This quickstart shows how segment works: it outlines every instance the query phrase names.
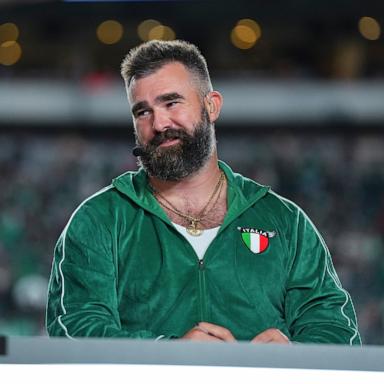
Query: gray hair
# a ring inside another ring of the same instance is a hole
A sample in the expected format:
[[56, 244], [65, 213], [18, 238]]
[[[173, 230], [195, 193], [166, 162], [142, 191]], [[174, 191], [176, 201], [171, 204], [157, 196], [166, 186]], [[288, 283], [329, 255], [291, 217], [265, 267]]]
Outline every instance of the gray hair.
[[122, 62], [121, 67], [121, 74], [124, 79], [127, 86], [128, 87], [133, 79], [139, 79], [147, 76], [155, 72], [165, 65], [172, 62], [178, 62], [182, 64], [189, 70], [197, 84], [198, 90], [202, 97], [212, 90], [212, 86], [206, 61], [204, 57], [196, 46], [188, 42], [181, 40], [165, 41], [153, 40], [142, 44], [130, 50]]

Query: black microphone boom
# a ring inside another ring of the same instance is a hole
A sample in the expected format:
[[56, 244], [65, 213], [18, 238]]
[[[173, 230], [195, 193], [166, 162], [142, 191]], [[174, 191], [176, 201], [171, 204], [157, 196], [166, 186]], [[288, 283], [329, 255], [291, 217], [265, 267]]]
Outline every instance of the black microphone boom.
[[137, 157], [141, 156], [145, 154], [145, 152], [143, 148], [144, 147], [138, 146], [137, 146], [132, 149], [132, 154], [136, 157]]

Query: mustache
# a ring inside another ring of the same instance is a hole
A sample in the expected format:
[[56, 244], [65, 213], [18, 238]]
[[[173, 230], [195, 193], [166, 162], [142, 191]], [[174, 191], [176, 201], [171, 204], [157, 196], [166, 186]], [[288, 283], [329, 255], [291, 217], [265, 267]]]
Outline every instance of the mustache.
[[183, 130], [179, 129], [170, 128], [165, 131], [156, 134], [156, 135], [148, 144], [152, 147], [156, 147], [168, 140], [180, 139], [182, 140], [191, 138], [191, 136]]

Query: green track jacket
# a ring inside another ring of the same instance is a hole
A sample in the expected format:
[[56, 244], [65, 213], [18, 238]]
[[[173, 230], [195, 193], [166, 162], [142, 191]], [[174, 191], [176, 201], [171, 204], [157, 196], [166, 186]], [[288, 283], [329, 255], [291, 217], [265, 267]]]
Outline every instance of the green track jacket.
[[130, 337], [134, 338], [181, 337], [199, 321], [206, 321], [228, 328], [238, 340], [249, 340], [267, 328], [277, 328], [295, 342], [361, 344], [354, 309], [349, 295], [342, 287], [333, 266], [329, 252], [321, 236], [304, 212], [292, 202], [277, 195], [268, 188], [231, 171], [228, 166], [219, 162], [228, 180], [228, 211], [222, 226], [200, 262], [189, 242], [176, 230], [147, 187], [147, 177], [144, 171], [128, 172], [113, 180], [112, 184], [84, 201], [75, 211], [57, 242], [49, 287], [47, 314], [47, 329], [50, 336], [85, 337]]

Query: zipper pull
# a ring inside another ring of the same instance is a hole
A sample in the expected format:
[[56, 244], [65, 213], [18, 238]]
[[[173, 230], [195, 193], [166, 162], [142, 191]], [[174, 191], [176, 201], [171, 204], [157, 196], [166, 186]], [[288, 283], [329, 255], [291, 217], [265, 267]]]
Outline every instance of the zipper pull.
[[202, 259], [198, 261], [199, 269], [202, 270], [204, 269], [204, 260]]

